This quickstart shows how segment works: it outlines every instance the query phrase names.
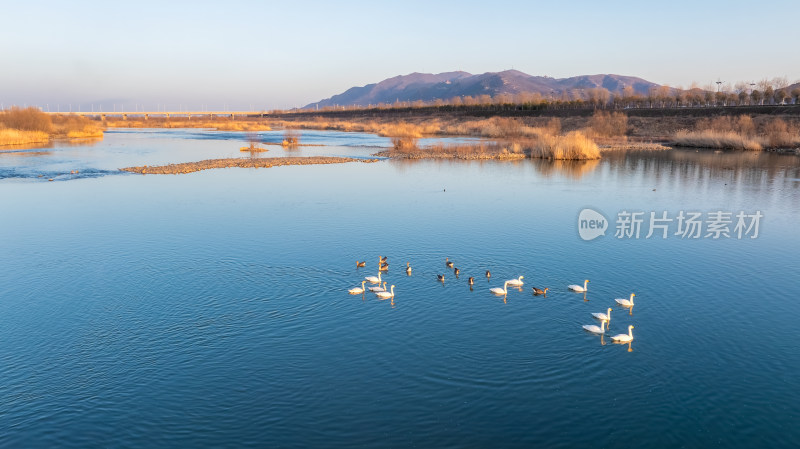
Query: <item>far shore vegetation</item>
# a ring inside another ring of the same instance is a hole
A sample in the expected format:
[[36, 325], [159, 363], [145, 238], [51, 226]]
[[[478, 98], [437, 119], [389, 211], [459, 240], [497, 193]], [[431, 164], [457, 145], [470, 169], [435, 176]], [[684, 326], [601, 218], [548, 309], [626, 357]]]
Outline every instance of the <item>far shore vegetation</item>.
[[49, 115], [33, 107], [23, 108], [13, 107], [6, 110], [0, 111], [0, 149], [4, 146], [46, 143], [54, 139], [65, 138], [71, 139], [94, 138], [103, 138], [103, 127], [99, 122], [85, 117], [68, 115]]
[[[38, 143], [61, 137], [102, 136], [103, 128], [199, 128], [251, 132], [279, 130], [285, 133], [280, 143], [257, 142], [264, 145], [279, 145], [288, 150], [307, 145], [299, 143], [304, 129], [373, 133], [391, 139], [391, 149], [381, 153], [390, 157], [413, 158], [528, 158], [592, 160], [609, 151], [643, 149], [652, 150], [680, 146], [754, 151], [769, 150], [800, 154], [800, 83], [790, 84], [780, 77], [770, 80], [683, 89], [659, 86], [643, 94], [628, 86], [615, 93], [601, 88], [584, 89], [543, 95], [531, 93], [484, 95], [426, 102], [419, 101], [372, 105], [255, 113], [251, 116], [143, 116], [129, 113], [126, 117], [103, 116], [103, 120], [72, 116], [48, 116], [34, 108], [6, 110], [0, 113], [0, 145]], [[419, 139], [430, 137], [470, 137], [476, 140], [453, 146], [419, 144]], [[241, 151], [258, 152], [261, 147], [252, 142]]]
[[[281, 144], [287, 150], [299, 146], [303, 129], [372, 133], [390, 138], [392, 150], [381, 152], [383, 156], [415, 159], [424, 158], [500, 159], [531, 158], [584, 160], [601, 158], [603, 153], [609, 151], [643, 149], [666, 149], [670, 146], [688, 146], [721, 149], [754, 150], [777, 150], [792, 152], [800, 151], [800, 114], [734, 114], [702, 116], [687, 114], [639, 115], [623, 110], [596, 109], [587, 114], [579, 111], [561, 116], [536, 115], [519, 117], [458, 115], [445, 113], [408, 115], [356, 114], [341, 117], [335, 114], [290, 114], [253, 118], [181, 121], [161, 118], [145, 120], [138, 118], [106, 123], [110, 126], [130, 126], [167, 127], [186, 126], [231, 129], [230, 123], [242, 122], [235, 127], [242, 129], [282, 129], [284, 134]], [[473, 137], [477, 142], [448, 146], [419, 146], [419, 139], [429, 137]]]

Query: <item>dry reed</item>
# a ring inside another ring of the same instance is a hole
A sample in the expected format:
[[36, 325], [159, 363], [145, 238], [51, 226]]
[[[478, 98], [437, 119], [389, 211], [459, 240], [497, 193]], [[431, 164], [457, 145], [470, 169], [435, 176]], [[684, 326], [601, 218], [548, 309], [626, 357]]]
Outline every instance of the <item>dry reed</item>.
[[540, 136], [532, 141], [530, 147], [530, 157], [537, 158], [564, 160], [580, 160], [597, 159], [601, 157], [600, 149], [597, 144], [580, 131], [573, 131], [563, 135], [555, 135], [545, 134]]
[[797, 129], [793, 129], [783, 120], [779, 118], [772, 118], [762, 121], [759, 128], [749, 116], [743, 115], [736, 118], [725, 116], [699, 120], [695, 131], [682, 130], [675, 134], [674, 141], [676, 145], [695, 147], [759, 151], [765, 149], [795, 148], [800, 147], [800, 133]]
[[13, 107], [0, 113], [0, 128], [4, 128], [3, 135], [0, 139], [0, 145], [15, 145], [46, 142], [54, 137], [79, 138], [95, 138], [103, 136], [103, 129], [98, 123], [85, 117], [60, 115], [49, 116], [38, 109], [31, 107], [24, 109]]
[[14, 129], [0, 129], [0, 146], [11, 145], [23, 145], [37, 143], [47, 143], [50, 139], [49, 134], [41, 131], [26, 131]]
[[732, 131], [717, 131], [713, 130], [693, 131], [681, 130], [674, 137], [674, 144], [680, 146], [708, 148], [745, 150], [759, 151], [764, 149], [757, 138], [751, 137]]
[[53, 124], [50, 117], [35, 107], [21, 108], [15, 106], [0, 112], [0, 126], [2, 127], [24, 131], [38, 131], [50, 134], [53, 129]]
[[628, 118], [626, 114], [619, 112], [610, 113], [603, 111], [596, 111], [590, 119], [588, 124], [589, 128], [594, 136], [603, 137], [615, 137], [626, 136], [627, 130]]

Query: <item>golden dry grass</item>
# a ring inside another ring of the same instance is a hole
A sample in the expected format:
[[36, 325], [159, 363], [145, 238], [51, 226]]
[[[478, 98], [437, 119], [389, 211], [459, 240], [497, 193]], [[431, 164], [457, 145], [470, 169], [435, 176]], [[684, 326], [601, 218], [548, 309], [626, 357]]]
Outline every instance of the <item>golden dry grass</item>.
[[26, 131], [14, 129], [0, 129], [0, 146], [11, 145], [22, 145], [38, 143], [45, 143], [50, 140], [50, 136], [48, 133], [40, 131]]
[[765, 149], [783, 149], [800, 147], [800, 130], [796, 124], [792, 126], [780, 118], [761, 118], [757, 124], [750, 116], [743, 115], [736, 117], [725, 116], [699, 120], [694, 131], [682, 130], [677, 132], [673, 138], [676, 145], [695, 147], [759, 151]]
[[529, 149], [531, 158], [537, 158], [561, 160], [582, 160], [597, 159], [601, 157], [601, 153], [597, 144], [580, 131], [573, 131], [563, 135], [542, 135], [532, 141]]
[[50, 117], [35, 107], [21, 108], [15, 106], [0, 112], [0, 127], [25, 131], [40, 131], [48, 134], [52, 132], [53, 124]]
[[691, 131], [682, 130], [678, 132], [674, 137], [674, 144], [679, 146], [722, 149], [730, 149], [758, 151], [763, 150], [763, 146], [756, 137], [751, 137], [732, 131], [717, 131], [713, 130]]
[[532, 126], [525, 124], [522, 120], [511, 118], [493, 117], [488, 119], [479, 120], [457, 121], [445, 124], [440, 126], [440, 134], [470, 136], [504, 139], [535, 137], [546, 134], [556, 134], [560, 132], [561, 126], [561, 121], [557, 118], [552, 118], [543, 126]]
[[137, 117], [126, 120], [106, 120], [105, 125], [112, 128], [165, 128], [169, 129], [178, 128], [203, 128], [214, 129], [224, 131], [268, 131], [272, 130], [272, 126], [268, 123], [264, 121], [242, 120], [231, 120], [228, 118], [221, 118], [212, 120], [196, 118], [194, 119], [189, 119], [185, 117], [167, 119], [159, 117], [146, 120]]
[[238, 121], [215, 121], [213, 122], [204, 122], [205, 126], [202, 127], [214, 128], [218, 130], [231, 131], [269, 131], [273, 129], [267, 123], [260, 122]]
[[69, 138], [101, 138], [105, 135], [101, 129], [89, 128], [85, 128], [81, 130], [68, 131], [66, 135]]
[[21, 109], [13, 106], [10, 110], [0, 111], [0, 129], [4, 127], [0, 145], [18, 145], [47, 142], [52, 138], [94, 138], [103, 137], [103, 129], [98, 122], [79, 116], [56, 115], [50, 116], [35, 108]]
[[600, 137], [616, 137], [625, 136], [627, 132], [628, 118], [626, 114], [619, 112], [614, 112], [596, 111], [589, 120], [588, 126], [593, 136]]
[[242, 147], [240, 147], [240, 151], [244, 152], [259, 153], [264, 152], [268, 152], [269, 150], [265, 148], [259, 147], [256, 144], [252, 143], [248, 146]]

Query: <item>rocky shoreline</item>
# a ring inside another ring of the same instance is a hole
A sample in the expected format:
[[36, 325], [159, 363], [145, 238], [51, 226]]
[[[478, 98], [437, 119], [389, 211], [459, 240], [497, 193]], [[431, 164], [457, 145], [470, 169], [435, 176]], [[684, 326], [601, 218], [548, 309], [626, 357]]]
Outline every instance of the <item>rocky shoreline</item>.
[[266, 168], [278, 166], [297, 165], [316, 165], [354, 162], [371, 163], [380, 159], [363, 159], [340, 157], [281, 157], [279, 158], [236, 158], [214, 159], [160, 166], [141, 166], [121, 168], [121, 171], [144, 174], [182, 174], [211, 169], [236, 167], [243, 168]]

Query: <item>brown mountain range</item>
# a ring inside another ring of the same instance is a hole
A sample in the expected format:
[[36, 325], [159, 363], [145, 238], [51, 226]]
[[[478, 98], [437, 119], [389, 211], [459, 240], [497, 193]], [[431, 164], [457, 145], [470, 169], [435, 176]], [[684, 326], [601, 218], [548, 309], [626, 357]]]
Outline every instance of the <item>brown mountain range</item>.
[[612, 92], [618, 92], [630, 85], [638, 94], [646, 94], [651, 88], [659, 85], [637, 77], [609, 74], [585, 75], [559, 79], [542, 76], [532, 76], [516, 70], [499, 71], [475, 75], [461, 71], [436, 74], [415, 73], [390, 78], [377, 83], [351, 88], [342, 93], [306, 106], [304, 108], [350, 105], [368, 106], [383, 103], [390, 104], [400, 101], [433, 101], [437, 99], [447, 100], [456, 97], [528, 93], [537, 93], [543, 96], [559, 96], [568, 91], [597, 88], [605, 88]]

